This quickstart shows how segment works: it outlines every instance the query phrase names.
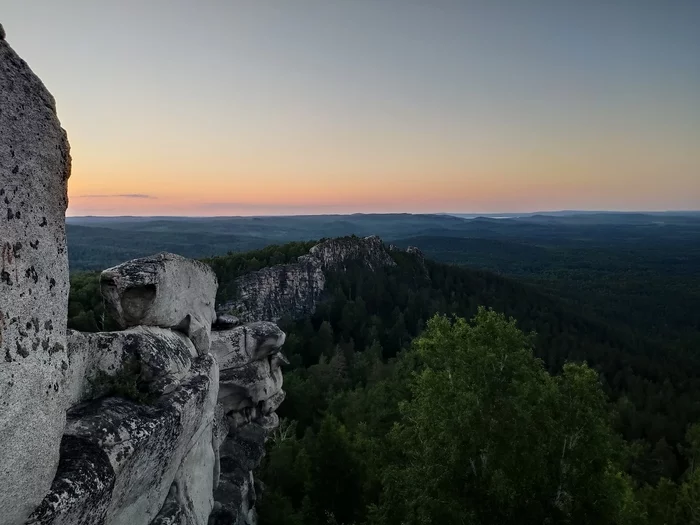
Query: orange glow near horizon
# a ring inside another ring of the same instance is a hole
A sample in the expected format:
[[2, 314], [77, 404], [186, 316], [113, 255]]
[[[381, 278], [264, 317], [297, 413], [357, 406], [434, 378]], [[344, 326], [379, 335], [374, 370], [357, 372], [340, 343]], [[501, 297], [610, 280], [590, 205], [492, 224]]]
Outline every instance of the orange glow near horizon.
[[68, 3], [38, 0], [30, 17], [21, 3], [2, 8], [7, 39], [52, 92], [71, 145], [73, 169], [69, 184], [69, 215], [262, 215], [373, 212], [517, 212], [568, 209], [649, 210], [696, 209], [700, 208], [700, 41], [697, 37], [698, 3], [687, 2], [670, 9], [626, 3], [585, 2], [572, 6], [559, 3], [485, 2], [324, 2], [312, 8], [293, 2], [174, 2], [167, 0]]

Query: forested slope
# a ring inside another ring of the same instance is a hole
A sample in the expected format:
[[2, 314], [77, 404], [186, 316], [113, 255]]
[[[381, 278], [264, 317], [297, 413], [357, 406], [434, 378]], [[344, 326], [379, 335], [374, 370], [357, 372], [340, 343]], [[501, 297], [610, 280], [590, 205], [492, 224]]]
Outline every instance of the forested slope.
[[[299, 320], [284, 319], [280, 324], [288, 334], [285, 350], [292, 363], [285, 373], [286, 400], [279, 412], [287, 419], [270, 442], [270, 453], [260, 473], [268, 488], [261, 505], [261, 523], [394, 523], [390, 516], [411, 511], [399, 505], [414, 489], [396, 482], [411, 474], [395, 470], [405, 458], [396, 457], [394, 425], [407, 425], [400, 404], [414, 402], [416, 391], [415, 374], [425, 371], [425, 357], [411, 345], [436, 313], [471, 318], [481, 305], [514, 318], [518, 329], [534, 333], [531, 340], [532, 356], [541, 358], [546, 371], [558, 378], [567, 362], [586, 362], [595, 372], [594, 381], [607, 403], [591, 417], [603, 441], [591, 460], [609, 462], [623, 481], [608, 488], [621, 491], [606, 511], [598, 508], [586, 517], [601, 512], [599, 522], [619, 523], [623, 514], [636, 522], [683, 523], [682, 501], [690, 495], [696, 445], [687, 435], [691, 424], [700, 420], [700, 364], [694, 353], [649, 337], [617, 320], [607, 322], [542, 289], [491, 273], [428, 261], [402, 252], [391, 252], [398, 266], [371, 272], [360, 264], [327, 275], [326, 297], [313, 316]], [[269, 264], [289, 262], [309, 249], [304, 243], [215, 258], [209, 261], [218, 273], [222, 291], [236, 276]], [[73, 326], [86, 329], [103, 324], [95, 273], [74, 277], [70, 306]], [[532, 514], [519, 522], [575, 522], [547, 507], [515, 507], [494, 514], [494, 523], [524, 511]], [[531, 483], [526, 474], [504, 469], [509, 483]], [[447, 334], [443, 351], [460, 352], [460, 341]], [[588, 479], [610, 484], [609, 472], [600, 469]], [[471, 522], [486, 523], [486, 507]], [[544, 429], [527, 439], [550, 439]], [[516, 402], [494, 394], [494, 403]], [[502, 490], [507, 485], [495, 484], [492, 490]], [[439, 405], [434, 407], [436, 416], [442, 412]], [[459, 519], [452, 513], [442, 519]], [[522, 366], [531, 370], [526, 358]], [[529, 348], [524, 341], [516, 347]], [[608, 436], [605, 427], [616, 432]]]

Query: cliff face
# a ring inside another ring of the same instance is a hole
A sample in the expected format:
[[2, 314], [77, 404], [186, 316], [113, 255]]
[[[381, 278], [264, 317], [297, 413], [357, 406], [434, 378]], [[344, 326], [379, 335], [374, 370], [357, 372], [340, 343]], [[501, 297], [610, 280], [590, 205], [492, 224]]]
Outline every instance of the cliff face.
[[19, 523], [39, 503], [49, 487], [59, 460], [59, 445], [65, 421], [65, 409], [61, 384], [67, 362], [66, 335], [68, 276], [64, 218], [67, 201], [66, 184], [70, 171], [70, 159], [67, 138], [57, 118], [53, 98], [27, 65], [9, 46], [0, 27], [0, 255], [0, 488], [0, 514], [3, 523]]
[[7, 44], [0, 26], [0, 182], [2, 263], [0, 286], [0, 518], [3, 525], [163, 525], [250, 524], [255, 522], [255, 488], [252, 472], [261, 459], [267, 433], [277, 425], [276, 410], [284, 398], [281, 369], [284, 334], [272, 323], [237, 324], [231, 319], [216, 319], [214, 306], [217, 278], [208, 266], [168, 253], [131, 261], [102, 272], [102, 295], [122, 331], [88, 334], [67, 330], [68, 276], [65, 237], [66, 184], [70, 171], [69, 144], [56, 116], [53, 97]]
[[344, 270], [348, 262], [358, 261], [373, 270], [396, 265], [379, 237], [373, 236], [364, 238], [344, 238], [325, 241], [311, 248], [308, 254], [299, 258], [296, 263], [269, 267], [239, 277], [235, 282], [236, 298], [219, 306], [218, 311], [233, 314], [244, 320], [268, 320], [276, 322], [283, 317], [299, 318], [312, 313], [320, 300], [325, 286], [325, 271]]

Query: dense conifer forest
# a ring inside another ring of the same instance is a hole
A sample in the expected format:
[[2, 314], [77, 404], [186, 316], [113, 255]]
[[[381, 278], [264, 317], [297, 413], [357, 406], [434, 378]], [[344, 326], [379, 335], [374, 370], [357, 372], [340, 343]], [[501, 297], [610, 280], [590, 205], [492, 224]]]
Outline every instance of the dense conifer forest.
[[[372, 272], [358, 264], [327, 276], [326, 298], [312, 317], [298, 320], [284, 319], [279, 323], [289, 336], [283, 350], [291, 362], [284, 373], [287, 398], [278, 412], [283, 421], [268, 441], [268, 453], [258, 473], [266, 488], [259, 504], [260, 524], [539, 523], [693, 523], [700, 514], [700, 474], [696, 468], [700, 447], [700, 368], [694, 312], [676, 308], [668, 295], [656, 296], [658, 321], [654, 327], [624, 311], [613, 317], [595, 294], [587, 295], [579, 281], [566, 288], [566, 278], [552, 279], [547, 287], [530, 279], [516, 280], [487, 271], [419, 259], [403, 252], [393, 252], [397, 267]], [[295, 243], [209, 259], [220, 280], [220, 299], [226, 299], [234, 277], [267, 265], [288, 262], [306, 252], [313, 243]], [[100, 300], [96, 273], [73, 274], [70, 301], [70, 327], [88, 331], [113, 328]], [[599, 292], [607, 285], [593, 287], [599, 276], [593, 271], [587, 285]], [[625, 272], [610, 266], [617, 280], [623, 283]], [[696, 276], [689, 270], [687, 291], [691, 291]]]

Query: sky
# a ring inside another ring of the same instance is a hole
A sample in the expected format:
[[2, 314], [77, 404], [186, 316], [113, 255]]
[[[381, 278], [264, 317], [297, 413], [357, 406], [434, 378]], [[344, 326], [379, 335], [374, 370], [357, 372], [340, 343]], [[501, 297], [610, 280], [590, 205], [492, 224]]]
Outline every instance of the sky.
[[268, 215], [367, 212], [517, 212], [568, 209], [665, 210], [700, 208], [700, 0], [219, 0], [0, 0], [0, 16], [8, 41], [40, 77], [56, 99], [59, 117], [70, 138], [73, 167], [69, 185], [69, 215]]

